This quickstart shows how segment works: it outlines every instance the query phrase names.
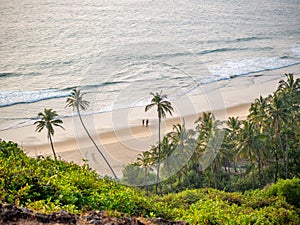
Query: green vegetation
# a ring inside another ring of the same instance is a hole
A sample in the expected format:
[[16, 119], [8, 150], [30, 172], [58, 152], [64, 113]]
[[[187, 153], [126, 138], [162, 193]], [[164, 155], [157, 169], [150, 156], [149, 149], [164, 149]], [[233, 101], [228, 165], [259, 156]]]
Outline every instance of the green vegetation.
[[[160, 164], [160, 170], [165, 179], [161, 183], [162, 193], [178, 192], [187, 189], [212, 187], [220, 190], [233, 191], [243, 191], [261, 188], [270, 183], [275, 183], [280, 179], [299, 177], [300, 173], [300, 153], [299, 149], [300, 143], [300, 78], [295, 80], [293, 74], [286, 74], [287, 80], [281, 80], [277, 89], [273, 94], [265, 98], [261, 96], [251, 105], [247, 118], [243, 120], [231, 117], [226, 121], [217, 121], [213, 114], [209, 112], [203, 114], [195, 123], [195, 129], [187, 130], [183, 124], [175, 125], [173, 131], [167, 134], [157, 146], [153, 146], [149, 151], [143, 153], [136, 162], [127, 166], [124, 171], [124, 182], [132, 185], [143, 184], [147, 190], [154, 191], [149, 180], [156, 174], [155, 165]], [[186, 162], [182, 167], [178, 168], [179, 162]], [[156, 150], [161, 147], [160, 151]]]
[[47, 158], [39, 157], [35, 159], [27, 156], [23, 152], [15, 143], [2, 141], [0, 143], [0, 201], [7, 203], [15, 203], [22, 206], [26, 206], [33, 209], [48, 212], [63, 209], [72, 212], [83, 211], [93, 209], [117, 210], [121, 212], [132, 214], [143, 214], [144, 203], [148, 207], [140, 192], [115, 182], [108, 178], [101, 179], [98, 174], [90, 169], [87, 165], [79, 166], [73, 163], [69, 163], [59, 160], [55, 161], [48, 157]]
[[300, 218], [300, 179], [296, 178], [289, 180], [279, 180], [277, 184], [272, 185], [261, 190], [248, 191], [243, 194], [239, 192], [229, 193], [209, 188], [186, 190], [179, 193], [172, 193], [162, 196], [157, 195], [147, 196], [139, 189], [124, 186], [108, 178], [101, 178], [86, 165], [80, 166], [62, 161], [39, 157], [35, 159], [26, 156], [16, 143], [0, 141], [0, 202], [13, 203], [43, 212], [58, 211], [62, 209], [75, 213], [94, 209], [111, 211], [112, 213], [121, 212], [133, 215], [149, 217], [163, 217], [167, 219], [185, 220], [193, 224], [300, 224]]

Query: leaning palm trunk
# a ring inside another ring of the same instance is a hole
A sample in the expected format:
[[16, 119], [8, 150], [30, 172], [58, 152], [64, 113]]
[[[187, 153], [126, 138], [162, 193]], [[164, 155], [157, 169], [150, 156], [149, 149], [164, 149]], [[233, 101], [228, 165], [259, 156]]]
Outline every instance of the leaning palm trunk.
[[91, 136], [86, 127], [82, 119], [79, 109], [77, 107], [77, 113], [78, 111], [79, 118], [84, 129], [90, 139], [96, 148], [103, 158], [113, 174], [113, 175], [117, 181], [117, 179], [118, 179], [114, 171], [108, 161], [104, 155], [98, 147], [97, 145]]
[[54, 156], [55, 162], [57, 159], [57, 158], [54, 148], [53, 142], [51, 136], [51, 135], [49, 132], [48, 135], [50, 142], [51, 148]]

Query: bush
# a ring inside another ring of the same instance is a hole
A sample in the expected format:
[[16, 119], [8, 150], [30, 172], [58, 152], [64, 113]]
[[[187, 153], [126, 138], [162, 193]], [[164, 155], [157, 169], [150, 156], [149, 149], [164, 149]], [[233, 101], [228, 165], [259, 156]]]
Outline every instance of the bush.
[[47, 212], [50, 211], [58, 211], [62, 209], [75, 212], [94, 209], [113, 210], [130, 214], [140, 214], [152, 211], [151, 204], [147, 204], [148, 200], [143, 192], [136, 189], [130, 188], [115, 182], [108, 178], [101, 178], [96, 172], [91, 170], [87, 165], [81, 166], [63, 161], [55, 161], [48, 157], [44, 158], [40, 157], [35, 159], [26, 156], [16, 143], [1, 141], [0, 146], [0, 202], [15, 203], [21, 206], [29, 207], [35, 210]]
[[266, 193], [267, 193], [267, 196], [281, 196], [285, 197], [287, 202], [292, 205], [293, 205], [298, 208], [300, 208], [300, 179], [298, 178], [292, 178], [294, 179], [281, 180], [283, 179], [280, 180], [275, 184], [270, 187], [269, 188]]
[[93, 209], [115, 211], [132, 215], [150, 217], [162, 217], [169, 219], [185, 220], [193, 224], [300, 224], [299, 216], [297, 212], [299, 205], [299, 179], [281, 180], [276, 184], [265, 190], [248, 191], [243, 194], [239, 192], [230, 193], [213, 189], [204, 189], [187, 190], [177, 193], [171, 193], [167, 195], [147, 197], [144, 192], [139, 189], [125, 186], [108, 178], [101, 178], [96, 172], [91, 170], [87, 165], [81, 166], [63, 161], [53, 161], [50, 157], [34, 159], [27, 157], [15, 143], [1, 141], [0, 146], [0, 202], [13, 203], [30, 208], [37, 211], [46, 212], [64, 210], [75, 213]]

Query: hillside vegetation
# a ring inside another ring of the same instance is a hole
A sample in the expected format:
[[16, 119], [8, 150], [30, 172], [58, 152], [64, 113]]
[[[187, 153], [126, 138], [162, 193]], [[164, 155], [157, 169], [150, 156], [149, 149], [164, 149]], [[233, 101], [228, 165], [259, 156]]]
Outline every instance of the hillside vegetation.
[[177, 193], [172, 193], [161, 196], [155, 195], [147, 196], [142, 190], [122, 185], [108, 178], [102, 178], [86, 165], [81, 166], [63, 161], [40, 157], [35, 159], [26, 156], [16, 143], [0, 141], [0, 202], [5, 203], [13, 203], [23, 207], [27, 207], [36, 211], [45, 212], [64, 210], [74, 213], [80, 213], [95, 209], [108, 211], [112, 214], [125, 213], [131, 215], [150, 217], [162, 217], [166, 219], [184, 220], [192, 224], [300, 224], [300, 179], [280, 180], [275, 184], [260, 190], [248, 191], [243, 194], [239, 192], [228, 193], [214, 189], [206, 188], [191, 190], [187, 190]]

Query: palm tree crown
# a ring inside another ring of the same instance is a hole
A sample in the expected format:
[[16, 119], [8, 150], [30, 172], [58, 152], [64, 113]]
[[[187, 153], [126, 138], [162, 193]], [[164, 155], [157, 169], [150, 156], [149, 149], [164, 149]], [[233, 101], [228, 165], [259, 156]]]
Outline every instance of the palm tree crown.
[[172, 111], [174, 111], [174, 110], [170, 102], [166, 100], [164, 100], [168, 97], [164, 94], [162, 94], [162, 90], [160, 93], [156, 92], [157, 93], [150, 93], [153, 97], [151, 100], [151, 104], [147, 105], [145, 109], [146, 112], [152, 108], [152, 107], [157, 106], [158, 117], [160, 118], [164, 118], [166, 117], [166, 113], [168, 113], [171, 115], [172, 115]]
[[86, 110], [90, 103], [89, 101], [83, 99], [83, 96], [87, 93], [81, 93], [81, 91], [77, 89], [73, 89], [69, 97], [67, 98], [66, 103], [66, 107], [73, 107], [73, 111], [75, 108], [78, 112], [81, 108], [81, 110]]

